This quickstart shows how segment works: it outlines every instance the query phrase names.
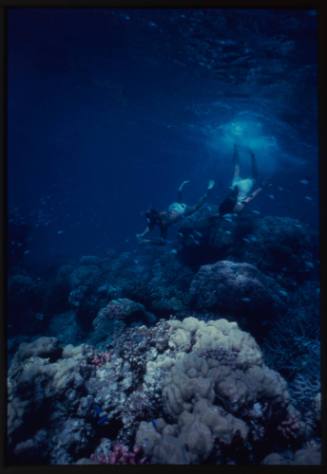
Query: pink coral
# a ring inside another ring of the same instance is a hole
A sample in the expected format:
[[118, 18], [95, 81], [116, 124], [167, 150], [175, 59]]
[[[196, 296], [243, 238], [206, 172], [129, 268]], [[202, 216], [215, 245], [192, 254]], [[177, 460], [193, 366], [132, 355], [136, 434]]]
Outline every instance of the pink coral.
[[109, 453], [103, 452], [91, 455], [91, 459], [96, 462], [100, 464], [144, 464], [147, 462], [147, 458], [143, 455], [143, 451], [141, 447], [135, 446], [132, 451], [129, 451], [128, 447], [118, 442], [113, 448], [113, 450]]
[[97, 367], [100, 367], [111, 360], [111, 357], [112, 355], [110, 351], [105, 351], [107, 352], [102, 352], [94, 355], [90, 361], [91, 364]]

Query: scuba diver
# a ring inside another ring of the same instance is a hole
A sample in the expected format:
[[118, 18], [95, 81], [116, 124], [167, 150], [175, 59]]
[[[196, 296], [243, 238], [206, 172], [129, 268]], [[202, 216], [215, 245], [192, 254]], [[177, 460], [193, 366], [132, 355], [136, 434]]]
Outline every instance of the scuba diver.
[[147, 227], [142, 233], [135, 235], [140, 242], [151, 242], [151, 240], [145, 240], [144, 236], [158, 227], [160, 232], [160, 243], [164, 244], [165, 243], [169, 226], [178, 223], [182, 219], [191, 215], [203, 206], [215, 184], [215, 180], [210, 180], [208, 184], [207, 191], [194, 206], [189, 206], [183, 202], [182, 191], [185, 185], [189, 183], [189, 181], [183, 181], [181, 185], [179, 186], [178, 191], [177, 201], [172, 203], [169, 207], [167, 211], [159, 211], [152, 208], [146, 211], [145, 215], [147, 222]]
[[240, 173], [240, 169], [239, 150], [238, 145], [234, 144], [233, 157], [233, 164], [234, 168], [233, 179], [230, 192], [222, 202], [219, 207], [219, 216], [222, 216], [226, 214], [239, 213], [243, 210], [245, 206], [251, 202], [262, 190], [265, 184], [263, 183], [255, 189], [258, 178], [258, 173], [255, 155], [252, 150], [249, 150], [251, 158], [251, 177], [245, 178], [241, 178]]

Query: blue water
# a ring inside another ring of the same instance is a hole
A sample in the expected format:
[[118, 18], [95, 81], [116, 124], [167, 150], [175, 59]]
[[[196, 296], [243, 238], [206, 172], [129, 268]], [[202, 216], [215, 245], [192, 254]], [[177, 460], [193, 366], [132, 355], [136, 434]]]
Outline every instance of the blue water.
[[[8, 26], [8, 183], [10, 224], [22, 222], [30, 227], [23, 257], [26, 264], [47, 263], [84, 254], [103, 255], [110, 248], [123, 249], [135, 246], [135, 234], [144, 229], [144, 217], [140, 214], [151, 205], [162, 209], [175, 199], [177, 186], [185, 179], [192, 180], [184, 195], [188, 203], [193, 203], [203, 193], [210, 178], [217, 180], [213, 202], [219, 203], [231, 183], [231, 159], [233, 143], [240, 143], [244, 173], [247, 168], [247, 146], [256, 152], [261, 178], [268, 178], [272, 186], [258, 197], [252, 207], [266, 214], [296, 217], [318, 230], [317, 136], [317, 18], [314, 10], [157, 9], [153, 10], [93, 9], [14, 9], [9, 11]], [[17, 238], [12, 230], [12, 241]]]

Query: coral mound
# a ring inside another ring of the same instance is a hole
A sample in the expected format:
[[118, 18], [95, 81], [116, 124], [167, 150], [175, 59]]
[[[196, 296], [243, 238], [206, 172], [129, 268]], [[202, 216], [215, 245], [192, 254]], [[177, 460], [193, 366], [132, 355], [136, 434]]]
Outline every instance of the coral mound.
[[[170, 321], [168, 350], [147, 364], [145, 381], [160, 370], [162, 381], [162, 415], [154, 422], [141, 422], [136, 435], [136, 444], [142, 447], [152, 463], [186, 464], [208, 462], [258, 462], [264, 454], [270, 439], [279, 439], [280, 444], [296, 442], [301, 438], [303, 428], [296, 412], [290, 404], [286, 383], [279, 374], [264, 365], [259, 347], [251, 336], [238, 328], [237, 324], [222, 320], [205, 323], [194, 318], [187, 318], [182, 321]], [[283, 423], [288, 423], [291, 418], [294, 422], [288, 433], [283, 428]]]
[[99, 311], [92, 324], [94, 329], [92, 340], [92, 342], [97, 342], [102, 339], [106, 339], [114, 334], [122, 331], [126, 324], [131, 325], [136, 322], [140, 321], [147, 322], [151, 322], [151, 315], [147, 313], [144, 306], [127, 298], [119, 298], [111, 301]]
[[302, 448], [294, 453], [272, 453], [263, 459], [263, 464], [270, 465], [321, 465], [321, 445], [319, 442], [311, 441]]
[[283, 291], [277, 283], [271, 278], [265, 275], [254, 266], [247, 263], [238, 263], [227, 260], [223, 260], [213, 264], [203, 265], [196, 274], [193, 279], [190, 288], [193, 303], [195, 307], [202, 311], [204, 310], [226, 312], [235, 316], [246, 316], [248, 324], [247, 328], [255, 326], [257, 328], [263, 320], [262, 313], [266, 317], [273, 316], [283, 310]]

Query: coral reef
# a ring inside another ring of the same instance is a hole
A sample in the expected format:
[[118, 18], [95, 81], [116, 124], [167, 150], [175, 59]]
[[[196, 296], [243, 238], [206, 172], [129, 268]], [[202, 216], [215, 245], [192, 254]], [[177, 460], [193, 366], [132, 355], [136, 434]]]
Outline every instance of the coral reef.
[[[136, 443], [142, 447], [153, 463], [172, 463], [182, 464], [207, 462], [215, 458], [223, 462], [229, 462], [230, 450], [232, 444], [241, 444], [242, 448], [232, 450], [235, 463], [245, 459], [249, 462], [259, 461], [274, 433], [278, 432], [280, 445], [299, 442], [303, 434], [303, 429], [299, 416], [290, 404], [286, 383], [278, 374], [264, 365], [259, 347], [250, 335], [241, 331], [236, 324], [221, 320], [206, 323], [193, 318], [187, 318], [182, 321], [173, 321], [169, 323], [171, 330], [168, 345], [172, 350], [173, 357], [163, 354], [154, 362], [148, 363], [145, 379], [162, 367], [169, 368], [163, 382], [163, 413], [156, 423], [142, 422], [136, 435]], [[289, 426], [289, 430], [283, 429], [285, 423], [289, 422], [292, 415], [298, 423]]]
[[269, 465], [321, 465], [321, 447], [320, 443], [312, 441], [314, 442], [307, 443], [302, 449], [300, 449], [294, 453], [272, 453], [265, 457], [262, 464]]
[[146, 311], [144, 306], [127, 298], [119, 298], [110, 301], [105, 307], [101, 309], [92, 324], [94, 329], [94, 331], [91, 337], [91, 342], [95, 343], [105, 339], [108, 341], [115, 335], [123, 330], [126, 325], [131, 326], [133, 323], [146, 322], [150, 323], [155, 321], [155, 317]]
[[[129, 451], [128, 447], [124, 445], [117, 443], [109, 454], [105, 453], [102, 447], [102, 451], [96, 450], [96, 453], [91, 455], [91, 459], [97, 464], [146, 464], [146, 457], [142, 456], [142, 449], [138, 447], [134, 447], [132, 451]], [[103, 442], [101, 446], [103, 446]]]
[[320, 326], [319, 303], [319, 288], [315, 282], [307, 282], [306, 284], [299, 286], [297, 290], [288, 296], [289, 307], [284, 315], [276, 318], [273, 326], [261, 347], [265, 355], [266, 363], [279, 372], [288, 380], [290, 391], [296, 405], [301, 412], [312, 415], [312, 401], [320, 391]]
[[[21, 462], [27, 457], [34, 462], [49, 462], [54, 464], [77, 463], [143, 463], [199, 463], [203, 462], [224, 463], [260, 462], [275, 449], [300, 449], [305, 438], [304, 427], [300, 415], [291, 404], [286, 382], [280, 375], [265, 365], [258, 345], [250, 335], [240, 330], [237, 324], [223, 319], [205, 322], [190, 316], [181, 321], [174, 319], [162, 321], [151, 327], [141, 326], [128, 329], [111, 344], [105, 353], [86, 345], [62, 347], [56, 338], [41, 338], [29, 344], [21, 344], [10, 367], [8, 377], [8, 446], [11, 457]], [[104, 454], [103, 439], [107, 440]], [[42, 448], [42, 459], [37, 455]], [[98, 451], [93, 447], [102, 445]]]
[[[279, 273], [279, 277], [282, 282], [295, 287], [296, 282], [303, 282], [308, 275], [312, 274], [316, 266], [313, 261], [314, 253], [310, 231], [298, 220], [287, 217], [276, 217], [268, 216], [260, 218], [245, 212], [242, 216], [229, 215], [224, 217], [215, 217], [209, 214], [201, 219], [197, 216], [192, 216], [185, 221], [180, 230], [180, 246], [179, 253], [184, 261], [190, 264], [199, 265], [225, 259], [234, 259], [256, 265], [260, 271], [270, 274]], [[194, 240], [186, 237], [190, 235], [198, 235]]]
[[84, 335], [78, 322], [77, 314], [73, 311], [66, 311], [68, 312], [60, 313], [56, 314], [56, 317], [50, 319], [47, 334], [50, 336], [55, 336], [62, 343], [68, 341], [73, 344], [76, 344], [82, 341]]
[[[190, 288], [190, 294], [192, 298], [192, 302], [199, 311], [207, 310], [225, 313], [246, 318], [246, 327], [251, 328], [257, 333], [260, 329], [260, 325], [268, 320], [275, 315], [283, 312], [285, 298], [279, 285], [271, 278], [266, 276], [253, 265], [246, 263], [238, 263], [226, 260], [222, 260], [214, 264], [209, 264], [201, 266], [199, 270], [193, 278]], [[265, 319], [262, 318], [262, 313], [265, 313]]]
[[[26, 456], [31, 457], [33, 462], [38, 463], [45, 459], [49, 462], [63, 464], [72, 462], [75, 456], [82, 452], [86, 444], [92, 437], [92, 429], [86, 419], [82, 419], [72, 416], [72, 412], [76, 412], [83, 403], [85, 393], [84, 383], [93, 367], [84, 363], [86, 355], [90, 349], [83, 345], [75, 347], [69, 346], [61, 347], [57, 339], [44, 337], [30, 343], [22, 343], [13, 359], [8, 376], [8, 445], [13, 447], [11, 456], [15, 456], [16, 462], [23, 462]], [[49, 439], [49, 429], [52, 435]]]
[[179, 230], [178, 242], [161, 246], [146, 244], [128, 252], [118, 253], [109, 251], [107, 257], [84, 256], [77, 262], [61, 266], [42, 282], [34, 275], [16, 273], [9, 278], [10, 321], [14, 327], [8, 342], [8, 458], [14, 464], [141, 464], [145, 463], [184, 464], [315, 464], [320, 462], [320, 409], [321, 404], [320, 367], [319, 287], [313, 255], [314, 251], [308, 232], [299, 222], [288, 218], [241, 216], [214, 217], [214, 207], [209, 204], [184, 221]]

